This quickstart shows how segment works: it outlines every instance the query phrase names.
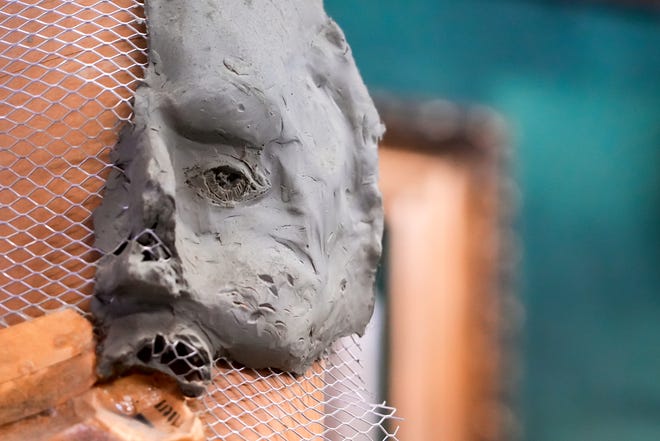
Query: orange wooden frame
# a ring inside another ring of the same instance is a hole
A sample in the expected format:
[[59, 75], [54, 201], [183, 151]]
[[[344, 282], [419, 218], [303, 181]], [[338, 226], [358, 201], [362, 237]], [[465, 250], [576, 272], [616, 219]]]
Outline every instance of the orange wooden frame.
[[[446, 120], [456, 116], [456, 112], [437, 114], [435, 127], [454, 127], [441, 137], [430, 138], [426, 129], [419, 131], [413, 111], [393, 114], [386, 109], [382, 113], [389, 130], [380, 151], [381, 187], [384, 198], [389, 239], [389, 399], [403, 419], [400, 432], [401, 439], [469, 441], [502, 439], [504, 432], [501, 371], [502, 366], [500, 338], [502, 294], [499, 283], [502, 198], [499, 159], [500, 128], [487, 126], [484, 119], [476, 132], [462, 131], [466, 123]], [[463, 120], [470, 120], [468, 111]], [[405, 120], [405, 113], [414, 118]]]

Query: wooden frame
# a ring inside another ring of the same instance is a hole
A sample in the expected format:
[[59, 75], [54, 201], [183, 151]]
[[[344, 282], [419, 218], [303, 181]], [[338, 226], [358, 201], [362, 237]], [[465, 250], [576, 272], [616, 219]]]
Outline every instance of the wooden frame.
[[389, 238], [389, 400], [404, 420], [399, 431], [401, 439], [430, 439], [462, 441], [503, 439], [508, 424], [503, 376], [502, 312], [506, 297], [500, 282], [503, 256], [501, 218], [507, 206], [502, 190], [502, 155], [505, 142], [503, 125], [495, 114], [481, 109], [467, 109], [442, 101], [414, 104], [390, 99], [378, 101], [378, 107], [388, 129], [380, 151], [381, 179]]

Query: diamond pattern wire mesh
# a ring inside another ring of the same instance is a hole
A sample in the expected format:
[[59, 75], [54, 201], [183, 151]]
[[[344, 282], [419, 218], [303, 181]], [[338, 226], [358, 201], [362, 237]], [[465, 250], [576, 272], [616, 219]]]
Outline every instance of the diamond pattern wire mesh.
[[[111, 166], [108, 153], [116, 141], [121, 126], [131, 119], [131, 99], [146, 66], [146, 29], [141, 0], [10, 0], [0, 2], [0, 329], [63, 307], [71, 307], [86, 314], [92, 290], [96, 263], [101, 254], [93, 248], [92, 210], [100, 203], [104, 181]], [[220, 359], [205, 397], [197, 402], [210, 439], [267, 440], [276, 439], [396, 439], [396, 418], [391, 407], [369, 404], [370, 398], [359, 375], [359, 342], [353, 337], [338, 342], [328, 356], [302, 377], [269, 370], [255, 371]], [[148, 252], [162, 251], [147, 239], [144, 247]]]
[[370, 397], [359, 374], [359, 341], [354, 337], [348, 337], [336, 343], [329, 357], [317, 364], [301, 377], [272, 370], [253, 370], [237, 365], [226, 359], [219, 360], [217, 371], [212, 383], [201, 402], [202, 417], [213, 439], [260, 440], [312, 440], [325, 439], [333, 441], [348, 440], [396, 440], [397, 431], [395, 409], [384, 404], [370, 404]]
[[145, 31], [140, 8], [132, 1], [15, 1], [3, 2], [0, 11], [0, 146], [0, 271], [0, 319], [5, 326], [67, 304], [85, 310], [93, 287], [94, 263], [100, 255], [92, 249], [93, 235], [90, 213], [100, 200], [100, 193], [109, 167], [108, 154], [116, 139], [119, 126], [130, 118], [129, 100], [139, 81], [145, 61]]

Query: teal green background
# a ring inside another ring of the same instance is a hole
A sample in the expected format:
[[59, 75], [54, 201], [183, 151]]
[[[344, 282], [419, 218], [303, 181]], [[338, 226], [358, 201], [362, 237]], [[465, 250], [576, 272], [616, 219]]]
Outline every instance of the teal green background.
[[515, 150], [513, 169], [522, 196], [516, 228], [523, 254], [520, 270], [519, 295], [526, 309], [522, 354], [524, 375], [518, 397], [518, 413], [524, 425], [525, 441], [660, 441], [660, 13], [574, 2], [481, 0], [419, 0], [410, 2], [387, 0], [326, 0], [326, 9], [344, 29], [366, 83], [372, 90], [393, 92], [401, 96], [425, 98], [439, 97], [491, 106], [510, 122]]

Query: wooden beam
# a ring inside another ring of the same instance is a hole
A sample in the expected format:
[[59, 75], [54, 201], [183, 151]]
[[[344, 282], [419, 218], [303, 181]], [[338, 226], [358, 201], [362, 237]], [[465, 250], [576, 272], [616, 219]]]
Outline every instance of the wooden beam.
[[179, 391], [175, 381], [163, 375], [145, 375], [137, 374], [122, 378], [110, 383], [97, 386], [59, 405], [47, 413], [37, 415], [0, 427], [0, 438], [4, 441], [161, 441], [201, 441], [206, 439], [201, 421], [195, 414]]
[[0, 425], [8, 423], [52, 408], [88, 390], [95, 383], [95, 347], [91, 324], [87, 320], [71, 310], [66, 310], [0, 330]]

